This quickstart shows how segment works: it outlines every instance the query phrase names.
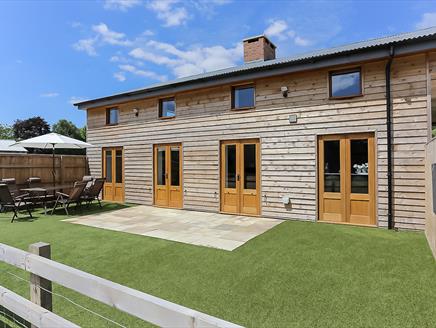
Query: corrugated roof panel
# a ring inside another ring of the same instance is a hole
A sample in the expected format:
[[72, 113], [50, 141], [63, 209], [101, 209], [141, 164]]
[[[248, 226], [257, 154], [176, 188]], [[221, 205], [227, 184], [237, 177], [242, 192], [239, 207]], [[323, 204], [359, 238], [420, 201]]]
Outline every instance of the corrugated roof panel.
[[[131, 94], [132, 93], [145, 92], [149, 90], [168, 87], [177, 84], [191, 82], [198, 80], [224, 76], [236, 73], [242, 73], [245, 71], [249, 71], [262, 68], [273, 67], [277, 65], [290, 64], [296, 62], [328, 56], [357, 51], [370, 48], [424, 38], [436, 35], [436, 27], [432, 27], [426, 29], [394, 35], [386, 37], [376, 38], [368, 40], [331, 48], [314, 51], [298, 55], [271, 60], [246, 63], [240, 66], [232, 67], [185, 77], [166, 82], [154, 84], [147, 87], [128, 91], [108, 96], [113, 97]], [[74, 104], [77, 106], [92, 101], [97, 101], [108, 97], [104, 97], [91, 100], [87, 100]]]

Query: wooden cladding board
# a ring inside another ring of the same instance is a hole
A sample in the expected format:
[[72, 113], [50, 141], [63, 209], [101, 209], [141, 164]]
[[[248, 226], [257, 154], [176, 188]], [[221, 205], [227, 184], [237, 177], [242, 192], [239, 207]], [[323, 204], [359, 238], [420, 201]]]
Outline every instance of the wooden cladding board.
[[[221, 140], [242, 139], [259, 139], [261, 151], [261, 216], [300, 220], [316, 220], [317, 216], [317, 150], [316, 141], [318, 135], [364, 132], [373, 132], [375, 137], [376, 165], [376, 190], [377, 222], [379, 226], [387, 226], [387, 191], [386, 112], [384, 62], [362, 64], [362, 75], [364, 96], [343, 100], [328, 100], [328, 70], [299, 73], [254, 81], [256, 86], [256, 106], [254, 110], [230, 111], [230, 85], [194, 92], [176, 94], [177, 112], [175, 119], [161, 120], [157, 119], [157, 99], [149, 99], [119, 105], [120, 113], [120, 125], [106, 127], [104, 108], [88, 109], [88, 141], [97, 147], [88, 150], [90, 167], [93, 175], [101, 175], [101, 147], [123, 146], [125, 151], [125, 200], [129, 202], [152, 205], [153, 196], [153, 144], [181, 143], [183, 147], [183, 177], [184, 209], [219, 211], [220, 198], [219, 167], [219, 146]], [[393, 121], [394, 206], [396, 226], [400, 228], [423, 229], [425, 212], [424, 148], [427, 141], [427, 70], [425, 54], [394, 59], [392, 71]], [[286, 99], [281, 95], [280, 87], [285, 85], [289, 87], [289, 95]], [[282, 204], [282, 196], [290, 196], [291, 204], [286, 206]], [[297, 123], [289, 123], [289, 115], [298, 115]], [[133, 108], [139, 108], [138, 118], [133, 112]]]

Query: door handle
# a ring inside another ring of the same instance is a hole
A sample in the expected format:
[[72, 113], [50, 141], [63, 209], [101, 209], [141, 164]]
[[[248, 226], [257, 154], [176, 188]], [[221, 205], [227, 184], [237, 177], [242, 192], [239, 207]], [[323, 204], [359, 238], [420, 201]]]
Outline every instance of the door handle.
[[168, 179], [168, 173], [165, 173], [165, 179]]
[[237, 174], [237, 181], [240, 181], [240, 176], [241, 175]]

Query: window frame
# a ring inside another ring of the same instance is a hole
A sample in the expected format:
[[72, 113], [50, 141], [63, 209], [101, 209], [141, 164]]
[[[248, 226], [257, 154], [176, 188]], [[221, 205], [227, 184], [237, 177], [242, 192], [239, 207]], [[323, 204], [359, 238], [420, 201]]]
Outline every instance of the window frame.
[[[119, 123], [119, 116], [120, 112], [118, 107], [109, 107], [111, 108], [106, 108], [106, 126], [111, 126], [118, 125]], [[112, 110], [116, 110], [117, 112], [117, 119], [116, 123], [111, 123], [110, 120], [110, 113]]]
[[[363, 92], [363, 82], [362, 71], [361, 67], [352, 67], [354, 68], [349, 68], [345, 69], [329, 71], [328, 73], [329, 93], [329, 99], [333, 100], [340, 99], [347, 99], [351, 98], [360, 97], [364, 95]], [[332, 77], [337, 75], [341, 75], [351, 73], [355, 73], [358, 72], [360, 81], [359, 86], [359, 93], [357, 94], [342, 96], [333, 96], [332, 93]]]
[[[231, 110], [234, 111], [253, 109], [256, 107], [256, 85], [253, 83], [246, 83], [248, 84], [235, 85], [231, 87]], [[253, 93], [253, 106], [237, 107], [235, 107], [235, 91], [241, 89], [247, 89], [249, 88], [253, 88], [254, 92]]]
[[[158, 101], [158, 105], [157, 103], [158, 111], [158, 119], [166, 120], [167, 119], [172, 119], [176, 118], [177, 114], [177, 110], [176, 97], [174, 96], [169, 96], [171, 97], [159, 98]], [[174, 115], [172, 116], [162, 116], [162, 111], [163, 107], [162, 105], [164, 101], [168, 101], [170, 100], [174, 101]]]

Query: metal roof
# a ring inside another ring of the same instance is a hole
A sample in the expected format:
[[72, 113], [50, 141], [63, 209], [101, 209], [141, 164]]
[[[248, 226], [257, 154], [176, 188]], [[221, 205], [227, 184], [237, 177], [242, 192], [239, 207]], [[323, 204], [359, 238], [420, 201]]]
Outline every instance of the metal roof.
[[80, 107], [83, 105], [109, 99], [141, 93], [145, 93], [159, 89], [163, 89], [182, 84], [192, 83], [200, 80], [215, 79], [238, 74], [239, 75], [259, 70], [264, 70], [286, 65], [288, 66], [317, 59], [332, 57], [338, 55], [362, 52], [362, 51], [380, 47], [398, 44], [405, 44], [409, 42], [414, 41], [436, 38], [436, 26], [430, 28], [384, 37], [371, 39], [331, 48], [314, 51], [298, 55], [265, 61], [253, 61], [239, 66], [207, 72], [195, 75], [180, 78], [170, 81], [151, 85], [145, 88], [137, 89], [115, 94], [105, 97], [83, 101], [73, 104]]
[[4, 152], [11, 153], [27, 153], [27, 150], [24, 148], [20, 146], [11, 146], [17, 142], [14, 140], [0, 140], [0, 153], [6, 153]]

